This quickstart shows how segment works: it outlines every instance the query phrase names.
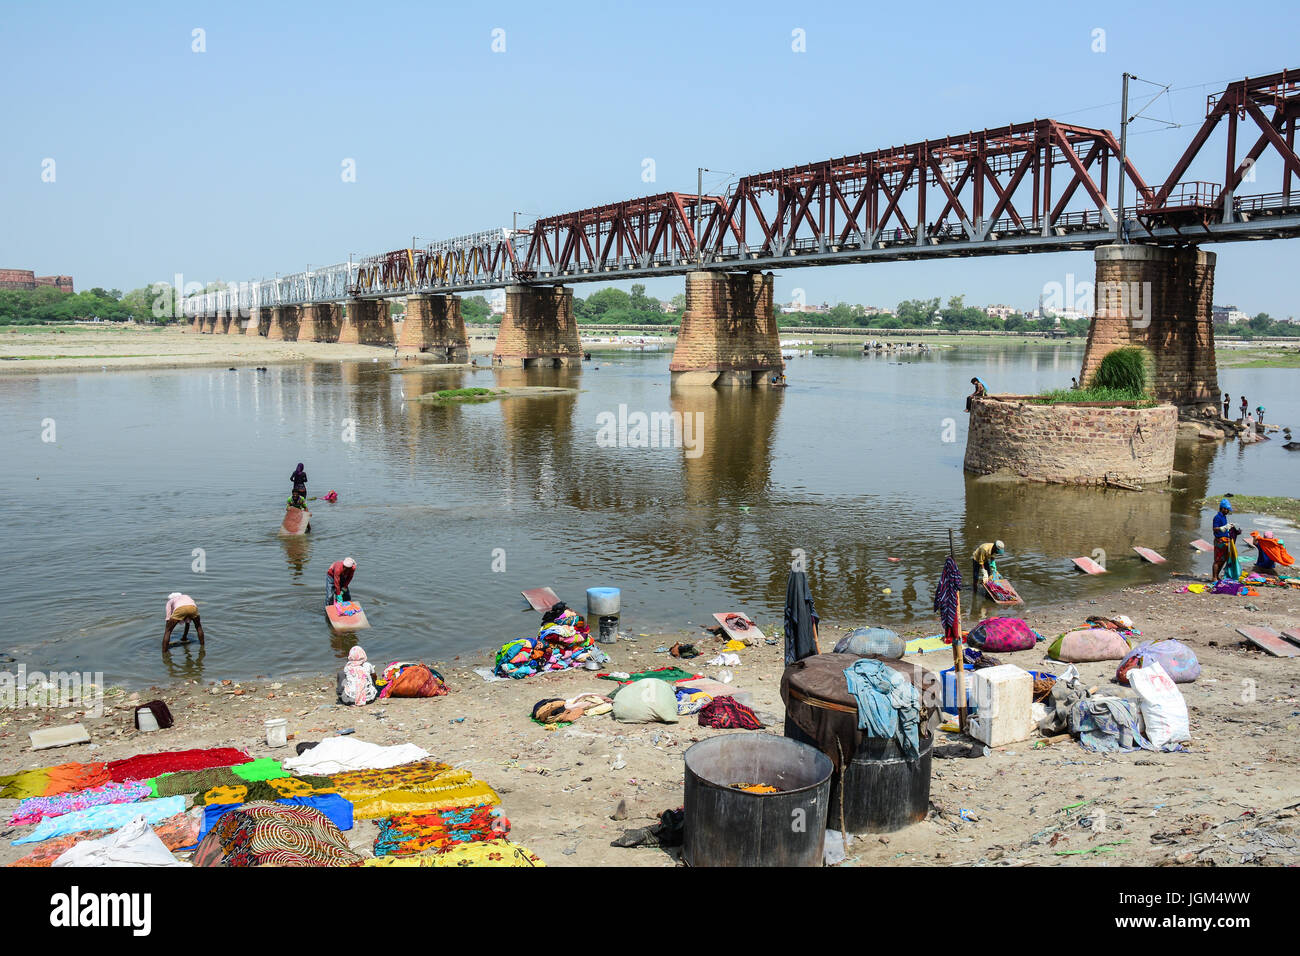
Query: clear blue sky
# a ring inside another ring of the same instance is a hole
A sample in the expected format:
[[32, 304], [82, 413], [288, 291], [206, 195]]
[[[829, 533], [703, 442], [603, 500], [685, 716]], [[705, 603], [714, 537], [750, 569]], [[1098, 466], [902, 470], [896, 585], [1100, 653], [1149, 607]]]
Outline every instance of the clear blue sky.
[[[1130, 153], [1149, 179], [1162, 179], [1203, 118], [1205, 97], [1231, 79], [1296, 66], [1300, 13], [1287, 5], [1268, 5], [1243, 22], [1222, 3], [957, 4], [777, 3], [129, 3], [8, 3], [0, 25], [0, 78], [5, 94], [0, 163], [0, 266], [73, 274], [78, 286], [134, 287], [181, 272], [189, 281], [242, 280], [404, 246], [414, 234], [426, 240], [510, 224], [513, 209], [530, 218], [667, 189], [694, 191], [697, 165], [739, 174], [1041, 117], [1117, 129], [1120, 76], [1124, 69], [1179, 89], [1151, 113], [1188, 125], [1163, 132], [1153, 122], [1135, 125]], [[1032, 306], [1045, 283], [1093, 278], [1091, 255], [1078, 253], [786, 271], [778, 277], [778, 299], [802, 287], [808, 300], [893, 305], [904, 297], [965, 294], [969, 303]], [[1279, 316], [1300, 315], [1294, 278], [1300, 240], [1220, 246], [1215, 300]], [[664, 279], [649, 288], [664, 299], [681, 290], [681, 281]], [[657, 182], [641, 181], [644, 158], [656, 161]], [[356, 162], [356, 183], [342, 182], [341, 162]], [[194, 29], [205, 30], [206, 53], [192, 53]], [[495, 28], [505, 30], [505, 53], [490, 48]], [[46, 158], [55, 160], [55, 183], [40, 180]], [[806, 53], [791, 50], [796, 28], [806, 35]], [[1105, 30], [1105, 52], [1093, 52], [1095, 29]], [[711, 175], [705, 187], [724, 188], [728, 175]], [[1222, 169], [1205, 169], [1200, 178], [1222, 181]]]

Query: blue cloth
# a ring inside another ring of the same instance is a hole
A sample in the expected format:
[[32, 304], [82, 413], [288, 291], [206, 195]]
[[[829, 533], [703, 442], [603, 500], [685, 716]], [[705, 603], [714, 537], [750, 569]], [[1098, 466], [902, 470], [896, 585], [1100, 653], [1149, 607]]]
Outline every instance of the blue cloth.
[[1220, 511], [1214, 516], [1213, 523], [1213, 534], [1214, 540], [1218, 543], [1226, 543], [1230, 535], [1226, 528], [1228, 521], [1227, 516]]
[[103, 805], [43, 819], [34, 831], [19, 839], [13, 841], [13, 845], [39, 842], [58, 836], [90, 830], [118, 830], [140, 815], [151, 825], [185, 811], [186, 798], [181, 795], [159, 799], [153, 799], [127, 804]]
[[919, 757], [919, 717], [920, 699], [916, 688], [907, 677], [878, 660], [863, 658], [844, 671], [848, 690], [857, 700], [859, 716], [858, 729], [867, 731], [869, 736], [885, 739], [895, 738], [908, 761]]
[[1257, 553], [1255, 565], [1256, 569], [1267, 572], [1274, 572], [1277, 563], [1261, 550]]
[[[285, 798], [273, 801], [280, 805], [310, 807], [316, 809], [325, 815], [342, 831], [350, 830], [353, 826], [353, 804], [337, 794], [319, 794], [311, 796]], [[200, 843], [216, 822], [226, 813], [245, 804], [210, 804], [205, 809], [203, 825], [199, 837]]]

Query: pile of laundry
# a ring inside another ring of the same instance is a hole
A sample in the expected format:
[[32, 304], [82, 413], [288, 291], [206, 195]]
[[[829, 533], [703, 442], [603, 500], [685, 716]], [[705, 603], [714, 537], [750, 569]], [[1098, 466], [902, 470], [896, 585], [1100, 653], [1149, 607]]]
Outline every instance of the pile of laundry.
[[591, 665], [597, 666], [607, 658], [594, 644], [588, 626], [578, 613], [560, 602], [545, 614], [537, 636], [509, 642], [501, 647], [496, 655], [494, 673], [499, 677], [522, 678], [535, 674]]

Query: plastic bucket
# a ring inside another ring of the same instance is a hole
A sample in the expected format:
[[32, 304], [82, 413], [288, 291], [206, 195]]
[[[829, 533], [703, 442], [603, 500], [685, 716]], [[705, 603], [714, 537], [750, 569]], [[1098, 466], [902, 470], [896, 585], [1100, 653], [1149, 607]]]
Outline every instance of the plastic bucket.
[[586, 590], [587, 604], [586, 623], [595, 632], [597, 641], [601, 643], [615, 643], [620, 622], [621, 602], [620, 589], [609, 587], [593, 587]]
[[160, 729], [159, 725], [152, 711], [147, 707], [142, 707], [137, 709], [136, 714], [136, 720], [138, 728], [141, 732], [152, 732]]
[[[787, 738], [756, 732], [715, 737], [695, 744], [685, 752], [685, 817], [684, 860], [690, 866], [821, 866], [833, 762], [818, 749]], [[780, 788], [778, 793], [756, 794], [733, 789], [735, 783], [767, 784]]]
[[266, 741], [268, 746], [273, 748], [287, 746], [287, 718], [272, 718], [265, 721], [266, 735]]

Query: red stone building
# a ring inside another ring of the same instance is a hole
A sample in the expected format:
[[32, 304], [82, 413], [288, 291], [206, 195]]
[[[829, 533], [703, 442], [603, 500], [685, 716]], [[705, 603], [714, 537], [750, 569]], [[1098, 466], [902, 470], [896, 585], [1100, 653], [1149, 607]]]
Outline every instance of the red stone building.
[[8, 289], [30, 291], [42, 286], [52, 286], [70, 294], [75, 291], [72, 277], [64, 275], [48, 276], [36, 276], [32, 270], [10, 269], [0, 269], [0, 289]]

